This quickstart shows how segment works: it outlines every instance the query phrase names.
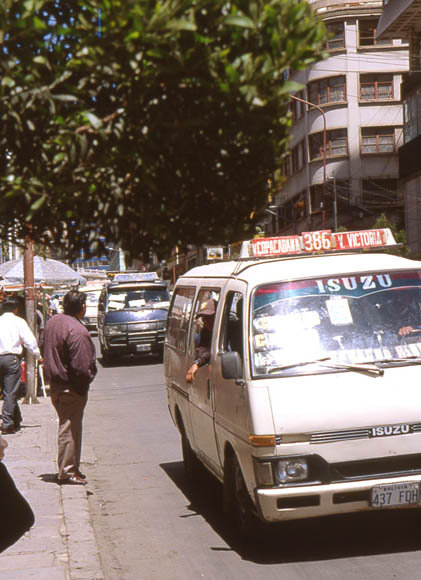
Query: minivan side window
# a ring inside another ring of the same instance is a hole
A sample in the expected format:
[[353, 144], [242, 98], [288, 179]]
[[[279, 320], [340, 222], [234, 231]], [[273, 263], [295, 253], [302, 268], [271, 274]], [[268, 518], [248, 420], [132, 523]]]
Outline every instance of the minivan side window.
[[192, 327], [190, 342], [189, 353], [193, 358], [195, 355], [195, 349], [199, 345], [203, 324], [200, 316], [200, 312], [207, 304], [212, 303], [216, 313], [217, 306], [220, 296], [220, 288], [201, 288], [198, 294], [194, 309]]
[[220, 340], [220, 350], [224, 352], [231, 351], [238, 352], [241, 358], [243, 358], [243, 312], [244, 302], [243, 295], [239, 292], [230, 291], [227, 294], [225, 302], [223, 318], [221, 328], [222, 330]]
[[186, 351], [188, 331], [194, 296], [195, 292], [195, 288], [191, 287], [180, 287], [175, 290], [172, 303], [168, 314], [166, 342], [184, 353]]

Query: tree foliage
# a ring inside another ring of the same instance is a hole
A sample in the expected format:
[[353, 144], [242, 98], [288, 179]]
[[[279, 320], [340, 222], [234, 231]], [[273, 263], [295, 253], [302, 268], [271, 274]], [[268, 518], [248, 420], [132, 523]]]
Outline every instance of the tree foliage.
[[315, 19], [307, 2], [289, 0], [1, 0], [0, 17], [0, 237], [23, 238], [29, 223], [35, 242], [58, 244], [74, 254], [82, 248], [98, 250], [100, 235], [136, 256], [154, 251], [162, 254], [176, 244], [224, 243], [243, 237], [252, 212], [262, 207], [266, 198], [268, 177], [274, 178], [286, 145], [290, 120], [287, 112], [288, 92], [297, 87], [285, 80], [288, 70], [304, 68], [319, 59], [326, 34], [323, 24]]
[[409, 256], [410, 252], [408, 245], [407, 247], [406, 233], [405, 229], [399, 229], [394, 222], [390, 220], [384, 212], [377, 217], [375, 222], [373, 226], [374, 229], [389, 228], [391, 231], [397, 243], [401, 245], [401, 247], [389, 250], [388, 253], [389, 253], [406, 257]]

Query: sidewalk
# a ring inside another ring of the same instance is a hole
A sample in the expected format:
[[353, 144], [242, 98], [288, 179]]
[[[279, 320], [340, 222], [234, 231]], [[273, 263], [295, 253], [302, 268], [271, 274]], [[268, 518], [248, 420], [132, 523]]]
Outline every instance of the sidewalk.
[[[59, 486], [54, 480], [57, 470], [56, 462], [57, 446], [57, 424], [55, 412], [49, 399], [39, 396], [39, 404], [21, 405], [23, 417], [23, 429], [16, 434], [4, 436], [8, 443], [4, 461], [17, 486], [29, 502], [35, 514], [35, 524], [31, 530], [15, 544], [0, 554], [0, 580], [103, 580], [96, 540], [90, 518], [88, 502], [89, 486]], [[82, 459], [89, 463], [94, 462], [88, 447], [82, 449]]]

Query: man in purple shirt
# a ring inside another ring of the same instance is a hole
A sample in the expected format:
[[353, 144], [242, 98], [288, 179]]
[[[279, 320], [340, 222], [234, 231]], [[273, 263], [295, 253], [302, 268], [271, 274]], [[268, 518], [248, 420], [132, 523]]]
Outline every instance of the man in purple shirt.
[[95, 347], [88, 330], [81, 321], [85, 313], [86, 307], [86, 294], [78, 291], [70, 291], [63, 298], [63, 314], [56, 314], [47, 323], [44, 333], [44, 369], [50, 385], [51, 398], [59, 419], [58, 446], [58, 482], [82, 485], [86, 484], [86, 479], [79, 469], [81, 452], [83, 412], [87, 402], [89, 387], [97, 372]]

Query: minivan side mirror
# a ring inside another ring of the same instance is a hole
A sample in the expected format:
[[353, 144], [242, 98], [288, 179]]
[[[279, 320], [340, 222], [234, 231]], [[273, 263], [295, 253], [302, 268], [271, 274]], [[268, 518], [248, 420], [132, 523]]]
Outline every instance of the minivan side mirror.
[[234, 379], [237, 384], [245, 384], [242, 378], [243, 374], [242, 361], [240, 356], [238, 352], [224, 352], [221, 356], [221, 365], [222, 375], [224, 379]]

